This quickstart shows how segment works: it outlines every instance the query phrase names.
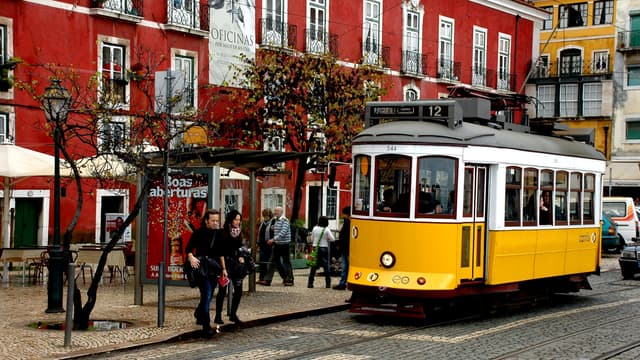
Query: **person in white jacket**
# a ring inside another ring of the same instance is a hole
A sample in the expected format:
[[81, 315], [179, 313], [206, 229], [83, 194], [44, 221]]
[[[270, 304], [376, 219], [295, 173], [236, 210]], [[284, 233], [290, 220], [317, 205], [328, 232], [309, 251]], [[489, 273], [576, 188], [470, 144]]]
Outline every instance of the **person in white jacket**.
[[312, 244], [314, 247], [318, 247], [318, 257], [316, 265], [311, 268], [308, 279], [308, 288], [313, 288], [314, 280], [317, 268], [323, 266], [324, 269], [326, 289], [331, 287], [331, 282], [329, 262], [329, 242], [335, 241], [335, 238], [332, 232], [328, 227], [329, 223], [328, 217], [322, 216], [318, 219], [318, 224], [312, 229]]

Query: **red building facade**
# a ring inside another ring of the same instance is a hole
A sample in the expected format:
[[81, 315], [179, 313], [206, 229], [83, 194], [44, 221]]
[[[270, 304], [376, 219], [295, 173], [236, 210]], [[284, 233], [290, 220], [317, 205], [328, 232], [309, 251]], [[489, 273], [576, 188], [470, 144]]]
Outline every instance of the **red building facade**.
[[[47, 72], [33, 72], [33, 65], [46, 64], [74, 70], [86, 81], [97, 73], [102, 74], [102, 86], [109, 86], [124, 110], [134, 111], [145, 103], [135, 81], [158, 81], [153, 74], [136, 74], [141, 65], [147, 65], [152, 54], [159, 70], [179, 70], [191, 95], [184, 106], [201, 109], [208, 96], [207, 87], [224, 85], [234, 50], [252, 53], [266, 47], [301, 53], [331, 52], [348, 67], [364, 63], [379, 66], [388, 79], [389, 88], [384, 100], [407, 100], [459, 96], [479, 96], [491, 99], [493, 109], [508, 121], [521, 122], [524, 103], [519, 95], [538, 49], [538, 34], [545, 14], [525, 1], [475, 0], [437, 1], [415, 0], [310, 0], [304, 1], [282, 0], [230, 1], [179, 0], [163, 1], [123, 0], [89, 1], [2, 0], [0, 8], [0, 63], [9, 64], [18, 57], [21, 62], [9, 74], [22, 81], [37, 80], [43, 89], [48, 85]], [[47, 245], [52, 231], [52, 180], [45, 177], [23, 179], [13, 185], [10, 210], [14, 219], [13, 241], [3, 240], [3, 247], [18, 245]], [[0, 137], [3, 141], [49, 154], [53, 153], [53, 141], [45, 129], [45, 117], [37, 102], [16, 87], [0, 92]], [[86, 178], [84, 211], [75, 233], [74, 242], [104, 242], [107, 213], [128, 213], [135, 196], [135, 188], [130, 185], [104, 187]], [[309, 173], [307, 177], [301, 210], [297, 217], [305, 220], [305, 226], [312, 226], [320, 213], [328, 215], [337, 229], [340, 209], [350, 203], [349, 191], [328, 190], [326, 174]], [[291, 209], [294, 179], [285, 174], [261, 178], [258, 209], [280, 205]], [[248, 182], [235, 180], [221, 185], [220, 208], [239, 207], [248, 215]], [[62, 229], [66, 228], [75, 208], [75, 186], [68, 185], [62, 201]], [[116, 118], [109, 136], [126, 136], [126, 120]], [[339, 167], [338, 189], [349, 189], [349, 167]], [[90, 156], [79, 146], [74, 152], [79, 156]], [[20, 230], [18, 224], [34, 230]]]

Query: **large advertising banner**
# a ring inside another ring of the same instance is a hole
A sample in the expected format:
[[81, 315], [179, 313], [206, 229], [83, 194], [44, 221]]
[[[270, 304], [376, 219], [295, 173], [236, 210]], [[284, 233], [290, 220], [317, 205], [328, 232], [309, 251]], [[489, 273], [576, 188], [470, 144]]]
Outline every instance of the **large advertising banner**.
[[250, 60], [255, 58], [256, 33], [255, 22], [255, 0], [209, 0], [210, 16], [209, 55], [210, 83], [214, 85], [225, 85], [238, 86], [238, 81], [234, 81], [232, 64], [238, 66], [242, 65], [238, 58], [239, 54], [245, 54]]
[[[202, 216], [211, 203], [213, 191], [211, 171], [204, 170], [185, 173], [170, 174], [168, 184], [168, 216], [167, 241], [166, 278], [172, 280], [185, 280], [182, 268], [185, 260], [185, 249], [193, 231], [199, 227]], [[146, 267], [145, 276], [146, 280], [159, 279], [159, 264], [162, 259], [164, 206], [164, 187], [161, 179], [154, 182], [147, 197], [146, 212], [144, 219], [146, 223]]]

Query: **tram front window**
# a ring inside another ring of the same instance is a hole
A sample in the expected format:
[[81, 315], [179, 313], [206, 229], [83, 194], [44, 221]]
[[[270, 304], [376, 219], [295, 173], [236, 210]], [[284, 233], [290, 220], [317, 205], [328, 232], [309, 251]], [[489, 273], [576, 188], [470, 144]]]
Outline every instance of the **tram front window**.
[[376, 204], [376, 214], [383, 215], [390, 213], [394, 216], [403, 217], [407, 217], [409, 212], [411, 182], [412, 178], [411, 173], [411, 158], [406, 156], [390, 155], [381, 155], [376, 158], [376, 170], [374, 183], [376, 184], [375, 198]]
[[353, 198], [353, 212], [363, 214], [368, 213], [370, 205], [369, 197], [371, 184], [370, 167], [370, 157], [368, 156], [359, 155], [355, 157], [354, 165], [355, 163]]
[[451, 158], [434, 156], [423, 157], [418, 160], [418, 185], [417, 214], [422, 215], [449, 215], [453, 213], [455, 198], [455, 173], [457, 166], [456, 160]]

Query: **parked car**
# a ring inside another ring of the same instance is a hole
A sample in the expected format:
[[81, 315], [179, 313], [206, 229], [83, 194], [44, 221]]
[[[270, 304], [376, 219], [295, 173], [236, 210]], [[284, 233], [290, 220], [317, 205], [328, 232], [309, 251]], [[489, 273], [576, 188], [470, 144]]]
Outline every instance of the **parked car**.
[[603, 212], [602, 217], [602, 227], [601, 231], [602, 241], [602, 247], [603, 251], [613, 252], [620, 251], [625, 247], [625, 242], [623, 238], [618, 234], [617, 225], [610, 216]]
[[636, 245], [627, 246], [622, 250], [621, 255], [619, 259], [619, 263], [621, 272], [624, 279], [630, 279], [634, 278], [635, 274], [640, 273], [640, 262], [638, 253], [640, 250], [640, 244], [634, 244]]
[[640, 227], [638, 215], [631, 197], [604, 197], [602, 202], [603, 212], [610, 216], [613, 221], [617, 224], [619, 234], [624, 240], [626, 244], [631, 244], [640, 238]]

